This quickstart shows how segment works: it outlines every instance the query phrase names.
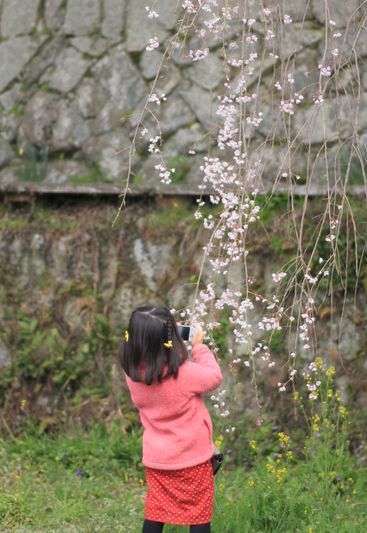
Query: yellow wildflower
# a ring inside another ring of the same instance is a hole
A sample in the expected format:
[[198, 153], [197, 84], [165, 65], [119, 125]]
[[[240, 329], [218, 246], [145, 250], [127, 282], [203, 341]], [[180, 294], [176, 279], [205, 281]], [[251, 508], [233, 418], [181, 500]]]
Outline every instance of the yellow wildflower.
[[319, 431], [320, 428], [319, 427], [320, 418], [317, 414], [312, 417], [312, 430], [315, 432]]
[[278, 435], [279, 439], [281, 443], [281, 447], [282, 445], [283, 447], [288, 445], [290, 438], [290, 437], [283, 432], [279, 432]]
[[338, 411], [339, 409], [339, 413], [344, 417], [348, 414], [347, 409], [342, 405], [340, 405]]
[[331, 366], [327, 369], [325, 373], [327, 377], [330, 377], [334, 375], [335, 373], [335, 368], [333, 364], [332, 366]]
[[254, 479], [251, 477], [250, 477], [247, 482], [247, 484], [250, 488], [251, 487], [254, 485]]
[[215, 443], [216, 448], [218, 448], [218, 450], [222, 450], [221, 449], [223, 442], [224, 438], [222, 434], [220, 434], [216, 440]]
[[255, 440], [251, 440], [249, 443], [250, 448], [254, 449], [255, 450], [257, 449], [257, 445]]
[[280, 467], [282, 468], [278, 468], [275, 473], [276, 477], [276, 482], [279, 483], [280, 483], [281, 480], [283, 475], [286, 473], [287, 469], [284, 467]]
[[270, 464], [272, 463], [267, 463], [266, 466], [267, 471], [270, 473], [275, 473], [275, 469], [276, 470], [274, 466], [275, 465]]
[[333, 394], [333, 393], [332, 389], [328, 389], [327, 392], [327, 396], [328, 398], [332, 398]]
[[318, 370], [322, 370], [323, 368], [323, 361], [321, 357], [317, 357], [315, 360], [315, 363]]

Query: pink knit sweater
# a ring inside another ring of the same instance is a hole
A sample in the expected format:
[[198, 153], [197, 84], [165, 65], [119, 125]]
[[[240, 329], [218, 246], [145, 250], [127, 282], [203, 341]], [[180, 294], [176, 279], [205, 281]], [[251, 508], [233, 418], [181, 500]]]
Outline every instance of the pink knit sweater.
[[141, 420], [144, 429], [143, 436], [143, 464], [148, 467], [165, 470], [181, 469], [203, 463], [213, 455], [215, 448], [213, 441], [213, 429], [210, 416], [201, 395], [215, 389], [221, 384], [222, 378], [221, 370], [213, 354], [205, 344], [198, 344], [192, 350], [193, 361], [187, 360], [179, 367], [177, 380], [172, 375], [161, 383], [155, 382], [151, 385], [132, 381], [125, 373], [126, 379], [133, 403], [138, 407]]

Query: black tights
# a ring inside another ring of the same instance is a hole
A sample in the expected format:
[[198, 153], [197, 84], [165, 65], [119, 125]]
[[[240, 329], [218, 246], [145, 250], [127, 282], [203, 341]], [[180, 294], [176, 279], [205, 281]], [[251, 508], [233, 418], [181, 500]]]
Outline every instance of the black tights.
[[[143, 527], [143, 533], [161, 533], [163, 530], [164, 523], [160, 522], [153, 521], [145, 519]], [[210, 526], [210, 522], [205, 524], [190, 525], [190, 533], [210, 533], [211, 529]]]

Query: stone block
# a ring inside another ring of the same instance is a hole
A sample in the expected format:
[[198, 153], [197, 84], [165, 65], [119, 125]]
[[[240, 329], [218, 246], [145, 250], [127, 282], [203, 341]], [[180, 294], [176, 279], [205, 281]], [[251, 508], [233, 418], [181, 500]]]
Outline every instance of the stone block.
[[0, 137], [0, 168], [5, 166], [14, 156], [14, 152], [9, 143], [4, 139]]
[[120, 127], [125, 120], [118, 108], [113, 102], [107, 101], [100, 110], [98, 114], [92, 122], [92, 132], [94, 135], [98, 135], [112, 131], [117, 128]]
[[39, 44], [36, 40], [26, 36], [22, 37], [16, 37], [0, 43], [0, 63], [1, 67], [0, 88], [0, 93], [13, 81], [20, 75], [24, 67], [36, 52]]
[[115, 106], [117, 111], [123, 114], [131, 112], [146, 93], [146, 86], [137, 67], [133, 64], [129, 56], [124, 49], [123, 45], [112, 48], [110, 53], [98, 61], [92, 68], [92, 73], [99, 82], [102, 89], [106, 92], [107, 100]]
[[44, 15], [45, 19], [46, 27], [51, 30], [57, 30], [61, 27], [64, 22], [65, 14], [65, 9], [62, 8], [64, 4], [63, 0], [46, 0], [44, 11]]
[[189, 105], [187, 105], [181, 95], [173, 93], [161, 107], [160, 122], [160, 127], [164, 136], [171, 133], [194, 122], [195, 116]]
[[99, 38], [95, 39], [90, 37], [85, 36], [81, 36], [70, 39], [70, 43], [77, 49], [81, 52], [89, 55], [98, 57], [104, 54], [111, 44], [111, 42], [104, 38]]
[[90, 128], [88, 123], [79, 112], [77, 104], [75, 101], [69, 102], [61, 99], [58, 104], [56, 119], [52, 126], [51, 150], [66, 151], [75, 150], [75, 148], [80, 148], [85, 141], [90, 137]]
[[167, 62], [163, 64], [160, 74], [157, 81], [156, 88], [162, 95], [162, 93], [167, 96], [178, 86], [181, 81], [181, 74], [179, 69], [172, 63]]
[[20, 181], [17, 175], [16, 170], [15, 168], [11, 168], [7, 167], [0, 171], [0, 183], [4, 186], [8, 185], [12, 185]]
[[291, 17], [294, 22], [300, 22], [304, 20], [310, 20], [312, 17], [311, 1], [310, 3], [308, 0], [292, 0], [287, 2], [283, 2], [283, 0], [279, 0], [283, 6], [283, 13], [287, 14]]
[[49, 146], [51, 151], [55, 150], [60, 151], [66, 151], [81, 147], [90, 134], [89, 126], [80, 113], [76, 102], [63, 100], [57, 95], [48, 93], [38, 92], [33, 97], [27, 104], [24, 111], [19, 128], [18, 140], [19, 144], [24, 145], [30, 144], [38, 148]]
[[[363, 2], [363, 0], [348, 0], [347, 2], [344, 0], [334, 0], [328, 3], [328, 12], [331, 20], [335, 21], [336, 27], [343, 28], [347, 26], [350, 19]], [[312, 0], [312, 11], [317, 20], [323, 24], [325, 23], [325, 3], [319, 0]], [[362, 9], [358, 12], [362, 15]]]
[[194, 123], [189, 127], [184, 127], [177, 130], [177, 132], [170, 136], [166, 143], [164, 145], [164, 153], [171, 156], [187, 155], [190, 150], [197, 152], [204, 152], [208, 147], [208, 141], [206, 137], [206, 133], [198, 123]]
[[2, 107], [2, 111], [10, 111], [13, 106], [17, 104], [21, 101], [25, 94], [22, 90], [20, 83], [13, 83], [11, 89], [0, 94], [0, 103]]
[[358, 28], [351, 26], [346, 33], [345, 43], [343, 40], [341, 51], [341, 55], [347, 57], [351, 61], [355, 61], [355, 56], [357, 56], [359, 60], [367, 56], [367, 28], [362, 26], [358, 26]]
[[102, 274], [99, 285], [99, 290], [103, 301], [108, 303], [109, 305], [114, 295], [116, 289], [119, 270], [119, 260], [120, 260], [118, 247], [116, 247], [114, 243], [106, 242], [102, 244], [103, 253], [101, 255], [101, 262], [100, 260]]
[[317, 44], [323, 38], [323, 32], [317, 29], [313, 29], [310, 23], [305, 24], [299, 23], [295, 23], [286, 27], [279, 44], [279, 54], [282, 59], [285, 59], [299, 52], [305, 48], [309, 48]]
[[98, 82], [98, 80], [87, 77], [78, 85], [75, 96], [80, 112], [84, 118], [96, 118], [104, 107], [107, 97], [105, 92]]
[[56, 61], [54, 69], [50, 72], [46, 72], [41, 78], [41, 82], [48, 85], [53, 89], [66, 93], [70, 92], [79, 82], [92, 63], [90, 60], [84, 58], [80, 52], [71, 47], [62, 50]]
[[22, 79], [29, 85], [38, 83], [45, 71], [50, 67], [55, 65], [65, 45], [64, 39], [57, 37], [47, 42], [33, 58], [32, 61], [27, 64], [22, 71]]
[[145, 51], [142, 53], [139, 66], [143, 75], [145, 79], [149, 80], [155, 77], [161, 65], [163, 54], [156, 50], [154, 50], [149, 52]]
[[189, 76], [192, 81], [203, 88], [209, 90], [215, 89], [224, 78], [224, 60], [222, 60], [213, 53], [207, 56], [204, 60], [194, 62], [187, 70]]
[[19, 35], [30, 33], [36, 24], [38, 8], [41, 0], [3, 0], [3, 4], [1, 22], [1, 36], [7, 38], [13, 38]]
[[364, 72], [364, 73], [362, 77], [362, 84], [365, 91], [367, 91], [367, 72]]
[[195, 85], [185, 84], [180, 91], [181, 96], [195, 115], [204, 128], [204, 129], [209, 130], [216, 126], [218, 122], [216, 115], [216, 110], [217, 106], [214, 95]]
[[90, 170], [86, 164], [80, 161], [68, 160], [61, 160], [59, 161], [50, 161], [47, 165], [46, 175], [44, 181], [44, 183], [51, 185], [60, 185], [65, 183], [69, 180], [76, 177], [80, 178], [81, 177], [86, 178], [90, 174]]
[[146, 285], [153, 292], [159, 291], [159, 288], [164, 277], [170, 267], [171, 253], [171, 247], [167, 244], [156, 244], [149, 242], [145, 242], [140, 238], [135, 240], [133, 250], [134, 258]]
[[125, 23], [126, 0], [104, 0], [104, 8], [102, 28], [102, 35], [109, 39], [113, 40], [122, 38], [122, 33], [124, 29]]
[[4, 370], [11, 367], [11, 356], [9, 351], [4, 342], [0, 339], [0, 370]]
[[124, 178], [126, 173], [127, 167], [130, 142], [126, 131], [120, 128], [113, 131], [97, 137], [89, 137], [83, 145], [83, 152], [87, 158], [89, 160], [97, 163], [105, 177], [109, 181], [116, 181], [121, 182]]
[[293, 125], [294, 132], [298, 132], [299, 139], [304, 143], [319, 144], [327, 140], [346, 139], [353, 134], [354, 128], [359, 132], [364, 131], [367, 127], [367, 93], [362, 93], [359, 104], [357, 100], [350, 96], [340, 96], [338, 104], [331, 100], [326, 101], [320, 106], [313, 106], [306, 110], [300, 109], [295, 113]]
[[159, 0], [154, 3], [153, 9], [159, 13], [159, 18], [149, 19], [145, 6], [147, 4], [141, 1], [138, 2], [134, 1], [129, 3], [127, 10], [127, 22], [126, 26], [127, 32], [127, 48], [129, 52], [139, 52], [145, 49], [150, 38], [157, 37], [161, 43], [168, 34], [168, 30], [173, 29], [178, 17], [177, 2], [169, 0]]
[[30, 143], [35, 146], [41, 148], [49, 144], [51, 140], [52, 132], [58, 114], [59, 104], [59, 96], [42, 92], [37, 92], [26, 104], [20, 124], [18, 135], [18, 140], [20, 144], [26, 143]]
[[64, 32], [68, 35], [88, 35], [96, 30], [100, 26], [101, 4], [100, 0], [68, 0], [66, 16], [64, 26]]

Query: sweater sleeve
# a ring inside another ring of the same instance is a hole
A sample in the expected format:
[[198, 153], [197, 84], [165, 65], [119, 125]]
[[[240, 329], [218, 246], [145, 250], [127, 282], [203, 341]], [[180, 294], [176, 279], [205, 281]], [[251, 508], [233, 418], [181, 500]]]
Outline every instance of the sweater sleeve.
[[198, 394], [211, 391], [219, 387], [222, 381], [222, 375], [221, 370], [216, 360], [214, 355], [208, 347], [204, 344], [197, 344], [192, 350], [192, 356], [195, 361], [187, 361], [187, 365], [183, 365], [185, 387], [190, 393]]

